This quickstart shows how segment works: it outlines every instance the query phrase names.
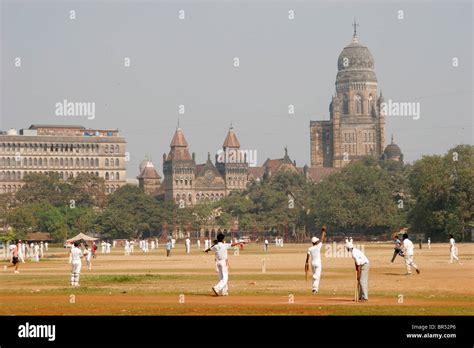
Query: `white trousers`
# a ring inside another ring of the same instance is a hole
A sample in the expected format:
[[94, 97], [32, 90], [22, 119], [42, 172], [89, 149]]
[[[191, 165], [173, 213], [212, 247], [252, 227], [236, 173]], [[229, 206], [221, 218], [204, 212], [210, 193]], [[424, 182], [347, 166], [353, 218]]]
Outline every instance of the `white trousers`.
[[450, 254], [450, 263], [454, 262], [453, 261], [453, 259], [458, 261], [459, 263], [459, 259], [457, 255], [457, 248], [452, 248]]
[[71, 286], [79, 286], [79, 280], [81, 268], [82, 265], [80, 261], [78, 262], [72, 262], [71, 277]]
[[218, 273], [219, 277], [219, 282], [213, 287], [215, 288], [217, 292], [221, 292], [224, 294], [228, 292], [228, 272], [227, 261], [225, 260], [218, 260], [220, 261], [216, 261], [216, 269]]
[[405, 257], [406, 269], [408, 274], [411, 274], [411, 267], [415, 267], [413, 268], [417, 269], [417, 267], [413, 260], [413, 255], [406, 255], [405, 253], [404, 259]]
[[322, 264], [320, 263], [312, 263], [313, 280], [312, 285], [312, 290], [319, 291], [319, 285], [321, 274]]

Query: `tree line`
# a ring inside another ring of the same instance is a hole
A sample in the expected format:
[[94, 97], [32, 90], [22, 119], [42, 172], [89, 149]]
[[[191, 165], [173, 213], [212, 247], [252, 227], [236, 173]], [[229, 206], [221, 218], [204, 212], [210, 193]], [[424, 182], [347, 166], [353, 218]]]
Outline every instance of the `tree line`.
[[0, 195], [0, 216], [5, 238], [24, 238], [29, 231], [49, 232], [56, 241], [65, 240], [80, 232], [88, 234], [100, 234], [102, 238], [131, 238], [165, 235], [178, 228], [184, 231], [193, 231], [215, 229], [230, 230], [237, 229], [244, 234], [255, 232], [280, 233], [284, 230], [294, 237], [305, 237], [325, 224], [329, 230], [342, 233], [386, 236], [405, 227], [416, 233], [426, 233], [433, 240], [444, 240], [448, 234], [453, 234], [458, 240], [462, 240], [466, 232], [474, 227], [473, 217], [474, 169], [474, 146], [460, 144], [443, 155], [424, 156], [412, 164], [403, 165], [399, 162], [381, 161], [368, 157], [358, 162], [351, 163], [317, 183], [310, 182], [301, 174], [290, 171], [281, 171], [264, 180], [251, 182], [244, 191], [234, 192], [217, 202], [201, 202], [192, 207], [179, 208], [174, 202], [158, 200], [145, 194], [141, 188], [127, 184], [109, 195], [105, 195], [105, 183], [103, 179], [89, 174], [81, 174], [64, 182], [55, 172], [44, 174], [30, 174], [24, 177], [24, 186], [15, 194], [7, 193]]

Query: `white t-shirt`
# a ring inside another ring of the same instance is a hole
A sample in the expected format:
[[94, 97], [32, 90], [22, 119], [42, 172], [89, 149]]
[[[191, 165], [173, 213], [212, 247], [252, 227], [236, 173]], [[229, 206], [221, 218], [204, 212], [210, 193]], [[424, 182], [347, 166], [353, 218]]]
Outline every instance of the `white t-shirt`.
[[186, 239], [185, 242], [186, 245], [189, 246], [191, 242], [190, 239]]
[[268, 240], [265, 240], [264, 242], [267, 246], [269, 244]]
[[412, 242], [408, 239], [404, 239], [403, 242], [404, 254], [408, 256], [413, 256], [414, 254], [414, 246]]
[[453, 250], [455, 247], [455, 242], [454, 238], [451, 238], [449, 242], [450, 244], [450, 250]]
[[81, 261], [81, 257], [82, 253], [81, 249], [80, 249], [76, 247], [72, 247], [71, 250], [70, 254], [70, 258], [72, 263], [80, 263]]
[[352, 251], [352, 257], [357, 265], [359, 265], [359, 266], [369, 262], [368, 258], [366, 257], [362, 251], [356, 248], [353, 248]]
[[311, 246], [308, 250], [307, 254], [310, 255], [311, 255], [312, 263], [313, 264], [317, 264], [321, 263], [321, 254], [322, 242], [321, 242], [316, 245]]
[[90, 261], [91, 257], [91, 253], [89, 249], [85, 249], [84, 252], [84, 256], [85, 256], [87, 261]]
[[227, 260], [228, 255], [227, 252], [228, 249], [231, 249], [231, 244], [227, 244], [220, 242], [219, 243], [215, 245], [210, 249], [215, 252], [215, 257], [216, 261], [225, 260]]

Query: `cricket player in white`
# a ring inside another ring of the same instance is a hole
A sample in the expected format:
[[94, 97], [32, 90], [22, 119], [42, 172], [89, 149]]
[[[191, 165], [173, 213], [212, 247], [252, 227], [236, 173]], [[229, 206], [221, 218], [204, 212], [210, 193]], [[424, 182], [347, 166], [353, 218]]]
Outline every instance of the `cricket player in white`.
[[18, 256], [19, 260], [21, 263], [25, 263], [24, 257], [25, 249], [25, 244], [20, 240], [18, 243]]
[[190, 237], [186, 238], [185, 243], [186, 254], [189, 254], [190, 252], [191, 244], [191, 240], [188, 238]]
[[107, 242], [103, 241], [101, 243], [101, 253], [104, 254], [106, 249], [106, 243]]
[[309, 258], [311, 255], [311, 262], [313, 275], [312, 290], [313, 295], [317, 294], [319, 290], [319, 285], [321, 274], [322, 265], [321, 260], [321, 251], [322, 245], [324, 241], [326, 233], [326, 229], [323, 225], [321, 239], [320, 241], [319, 238], [315, 237], [312, 238], [311, 241], [313, 245], [309, 248], [307, 253], [305, 265], [305, 273], [307, 273], [309, 269]]
[[368, 284], [369, 264], [369, 260], [362, 251], [358, 249], [353, 247], [353, 243], [350, 239], [346, 244], [346, 248], [351, 254], [354, 261], [357, 274], [357, 279], [359, 290], [358, 288], [359, 301], [368, 301]]
[[41, 248], [39, 246], [36, 242], [34, 245], [34, 260], [35, 262], [39, 262], [39, 257], [40, 253], [39, 249]]
[[411, 269], [411, 267], [414, 267], [418, 275], [419, 273], [420, 275], [420, 271], [416, 265], [413, 260], [414, 252], [414, 246], [412, 242], [408, 237], [407, 233], [403, 234], [403, 248], [402, 248], [405, 260], [407, 272], [406, 275], [410, 275], [412, 274]]
[[85, 248], [83, 254], [85, 256], [86, 262], [88, 269], [89, 270], [91, 270], [91, 259], [92, 253], [90, 249], [89, 249], [87, 244], [86, 243]]
[[458, 254], [458, 250], [455, 243], [455, 240], [452, 234], [450, 234], [450, 238], [449, 242], [450, 246], [450, 262], [448, 263], [453, 263], [453, 259], [454, 260], [458, 261], [459, 264], [463, 264], [459, 261]]
[[431, 249], [431, 241], [429, 237], [428, 240], [428, 248]]
[[206, 253], [212, 250], [215, 254], [216, 269], [219, 275], [219, 281], [212, 289], [217, 297], [220, 293], [224, 296], [228, 296], [228, 255], [227, 250], [242, 243], [227, 244], [223, 242], [225, 237], [222, 233], [217, 236], [217, 243], [204, 251]]
[[197, 241], [197, 248], [200, 249], [201, 245], [201, 243], [199, 239]]
[[111, 243], [108, 241], [107, 240], [106, 247], [106, 253], [109, 254], [111, 253]]
[[79, 280], [82, 263], [81, 264], [81, 259], [83, 256], [83, 254], [80, 248], [78, 248], [79, 242], [76, 241], [70, 251], [70, 255], [69, 262], [72, 266], [71, 273], [71, 286], [79, 286]]
[[48, 242], [45, 242], [44, 247], [45, 245], [45, 250], [48, 251]]

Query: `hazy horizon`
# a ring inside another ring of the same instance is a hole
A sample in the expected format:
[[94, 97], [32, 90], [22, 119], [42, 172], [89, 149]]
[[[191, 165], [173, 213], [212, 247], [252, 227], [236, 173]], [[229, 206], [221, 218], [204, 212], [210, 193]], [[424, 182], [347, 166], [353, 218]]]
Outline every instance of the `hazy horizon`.
[[[473, 24], [472, 1], [407, 2], [343, 1], [196, 1], [3, 1], [1, 5], [1, 58], [0, 129], [27, 128], [32, 124], [76, 124], [91, 128], [118, 128], [126, 139], [131, 161], [127, 163], [127, 177], [134, 178], [138, 173], [138, 165], [147, 154], [162, 175], [162, 154], [167, 153], [178, 120], [197, 162], [201, 163], [221, 148], [231, 122], [243, 149], [257, 150], [259, 166], [268, 158], [281, 158], [287, 145], [290, 157], [300, 166], [310, 163], [309, 121], [329, 119], [329, 104], [334, 93], [338, 56], [352, 38], [352, 20], [357, 17], [359, 39], [373, 53], [379, 89], [387, 101], [420, 102], [421, 116], [419, 120], [407, 117], [386, 117], [386, 144], [390, 143], [391, 133], [403, 152], [405, 162], [411, 162], [425, 155], [445, 153], [456, 144], [474, 144], [472, 96]], [[64, 100], [75, 102], [95, 102], [95, 118], [55, 116], [55, 104]], [[295, 106], [295, 115], [287, 114], [290, 103]], [[179, 105], [185, 105], [185, 114], [178, 114]], [[287, 19], [290, 9], [296, 14], [293, 20]], [[180, 9], [184, 10], [185, 20], [178, 19]], [[16, 57], [21, 57], [21, 67], [15, 67]], [[239, 57], [240, 67], [234, 67], [234, 57]], [[130, 58], [130, 67], [123, 66], [126, 57]], [[70, 10], [75, 10], [76, 19], [70, 19]], [[400, 9], [405, 18], [398, 19]], [[453, 66], [454, 57], [459, 65]]]

